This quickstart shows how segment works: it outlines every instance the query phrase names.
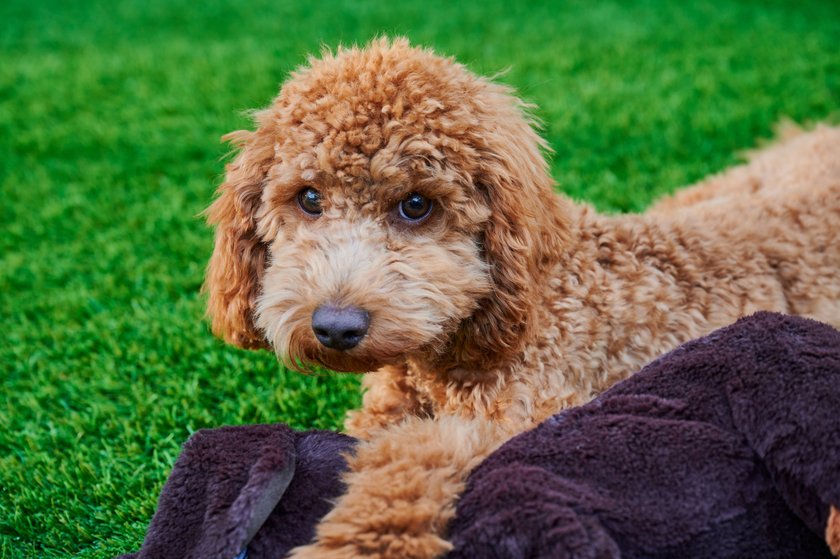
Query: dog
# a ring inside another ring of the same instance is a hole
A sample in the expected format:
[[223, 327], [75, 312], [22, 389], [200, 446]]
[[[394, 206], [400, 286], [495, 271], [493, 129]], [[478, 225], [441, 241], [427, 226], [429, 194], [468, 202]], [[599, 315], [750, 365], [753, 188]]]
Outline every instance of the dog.
[[663, 201], [641, 215], [602, 215], [555, 192], [546, 157], [548, 149], [527, 106], [510, 88], [473, 74], [460, 64], [400, 40], [377, 39], [365, 47], [328, 52], [293, 73], [269, 108], [256, 113], [256, 131], [237, 131], [225, 137], [240, 148], [207, 215], [216, 235], [205, 284], [213, 331], [239, 347], [273, 349], [288, 367], [305, 370], [316, 365], [339, 371], [365, 373], [363, 407], [347, 416], [346, 431], [365, 440], [350, 459], [346, 493], [320, 525], [314, 543], [294, 550], [293, 558], [434, 557], [447, 552], [446, 527], [470, 470], [503, 441], [567, 407], [581, 404], [663, 353], [758, 310], [800, 314], [840, 327], [840, 129], [825, 126], [791, 135], [740, 166]]

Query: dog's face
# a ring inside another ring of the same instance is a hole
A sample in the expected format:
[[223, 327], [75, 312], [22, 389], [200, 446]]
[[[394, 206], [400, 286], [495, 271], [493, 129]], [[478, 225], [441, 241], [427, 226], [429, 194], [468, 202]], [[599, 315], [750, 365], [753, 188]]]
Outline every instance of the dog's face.
[[[480, 233], [491, 212], [461, 168], [454, 167], [444, 142], [458, 142], [452, 137], [436, 137], [421, 126], [393, 116], [369, 98], [374, 91], [357, 91], [352, 98], [361, 104], [344, 125], [316, 131], [305, 123], [285, 125], [274, 164], [265, 183], [258, 230], [268, 243], [268, 261], [256, 307], [256, 323], [278, 354], [288, 362], [316, 362], [338, 371], [368, 371], [420, 352], [436, 352], [490, 291], [491, 283], [480, 247]], [[331, 104], [318, 116], [317, 124], [342, 118], [334, 112], [347, 111], [340, 103]], [[354, 145], [348, 138], [368, 139], [369, 145]]]
[[483, 364], [519, 348], [528, 330], [532, 281], [554, 240], [562, 236], [562, 219], [540, 151], [541, 143], [521, 111], [521, 105], [505, 88], [470, 74], [461, 65], [399, 42], [378, 41], [365, 49], [346, 50], [312, 63], [286, 83], [271, 107], [258, 114], [258, 131], [233, 134], [243, 151], [231, 165], [209, 217], [217, 224], [216, 249], [206, 278], [215, 330], [242, 346], [270, 345], [287, 364], [295, 368], [318, 363], [334, 370], [363, 372], [411, 359], [456, 366]]

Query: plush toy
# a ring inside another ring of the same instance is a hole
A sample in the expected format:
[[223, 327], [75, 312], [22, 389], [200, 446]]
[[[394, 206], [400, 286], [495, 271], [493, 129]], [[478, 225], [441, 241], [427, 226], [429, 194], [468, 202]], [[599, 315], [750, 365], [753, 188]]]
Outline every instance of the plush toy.
[[822, 558], [840, 552], [840, 391], [840, 333], [827, 326], [807, 319], [760, 313], [672, 351], [586, 405], [560, 413], [533, 430], [507, 442], [472, 473], [450, 533], [455, 547], [449, 558], [690, 558]]
[[[840, 333], [815, 321], [761, 312], [668, 353], [586, 405], [563, 412], [503, 445], [472, 473], [448, 536], [454, 547], [448, 558], [808, 558], [831, 557], [840, 553]], [[224, 428], [198, 432], [186, 445], [164, 489], [141, 552], [125, 558], [147, 559], [170, 558], [232, 559], [247, 554], [249, 559], [277, 558], [312, 538], [315, 525], [342, 490], [343, 453], [352, 451], [353, 439], [328, 432], [295, 433], [280, 425]]]
[[353, 438], [327, 431], [294, 432], [284, 424], [225, 427], [198, 431], [187, 441], [159, 498], [157, 511], [151, 522], [141, 549], [138, 553], [122, 556], [118, 559], [231, 559], [247, 557], [251, 559], [279, 559], [294, 547], [305, 544], [314, 537], [316, 523], [331, 509], [331, 499], [337, 498], [344, 488], [339, 476], [347, 467], [342, 455], [353, 448]]

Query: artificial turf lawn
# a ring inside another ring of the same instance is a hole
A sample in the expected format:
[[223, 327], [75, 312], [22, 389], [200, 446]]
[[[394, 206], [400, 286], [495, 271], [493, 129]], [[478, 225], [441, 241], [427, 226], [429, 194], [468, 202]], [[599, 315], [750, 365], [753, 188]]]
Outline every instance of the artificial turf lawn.
[[229, 348], [209, 335], [199, 291], [213, 236], [198, 216], [212, 198], [228, 149], [217, 140], [225, 132], [250, 125], [242, 110], [267, 104], [288, 72], [319, 48], [397, 33], [456, 57], [480, 73], [511, 69], [500, 79], [517, 87], [523, 97], [537, 105], [555, 155], [552, 171], [565, 191], [609, 211], [640, 211], [655, 196], [737, 162], [737, 151], [756, 145], [782, 117], [804, 122], [836, 118], [840, 102], [840, 2], [716, 1], [686, 5], [668, 1], [519, 3], [503, 0], [462, 3], [428, 0], [402, 6], [378, 2], [154, 1], [113, 3], [4, 0], [0, 5], [0, 307], [3, 329], [0, 344], [0, 556], [104, 558], [139, 547], [157, 495], [182, 442], [196, 429], [234, 423], [285, 421], [296, 427], [339, 428], [344, 410], [359, 403], [356, 378], [336, 375], [304, 376], [283, 371], [271, 355]]

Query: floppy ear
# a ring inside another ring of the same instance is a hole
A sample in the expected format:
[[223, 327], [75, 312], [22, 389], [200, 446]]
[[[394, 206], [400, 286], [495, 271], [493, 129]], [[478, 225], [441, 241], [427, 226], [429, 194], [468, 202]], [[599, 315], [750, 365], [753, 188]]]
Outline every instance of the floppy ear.
[[493, 286], [492, 294], [480, 303], [475, 313], [463, 324], [455, 340], [453, 357], [474, 367], [490, 367], [511, 358], [524, 347], [534, 331], [539, 291], [545, 288], [545, 275], [551, 264], [556, 263], [563, 246], [569, 239], [569, 202], [555, 193], [547, 162], [542, 153], [549, 150], [545, 142], [534, 130], [535, 123], [527, 115], [524, 104], [513, 96], [507, 88], [499, 85], [496, 93], [504, 97], [504, 110], [493, 116], [494, 128], [482, 137], [480, 169], [477, 178], [478, 186], [492, 212], [481, 239]]
[[262, 348], [269, 347], [262, 334], [255, 326], [253, 313], [266, 263], [266, 245], [257, 234], [256, 214], [260, 206], [264, 181], [274, 156], [274, 142], [265, 129], [256, 132], [236, 131], [222, 138], [241, 148], [240, 154], [226, 167], [226, 178], [218, 190], [219, 196], [207, 210], [208, 222], [216, 226], [214, 250], [209, 263], [203, 288], [208, 294], [208, 314], [212, 321], [213, 333], [242, 348]]

